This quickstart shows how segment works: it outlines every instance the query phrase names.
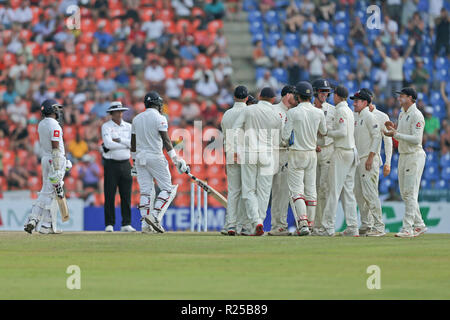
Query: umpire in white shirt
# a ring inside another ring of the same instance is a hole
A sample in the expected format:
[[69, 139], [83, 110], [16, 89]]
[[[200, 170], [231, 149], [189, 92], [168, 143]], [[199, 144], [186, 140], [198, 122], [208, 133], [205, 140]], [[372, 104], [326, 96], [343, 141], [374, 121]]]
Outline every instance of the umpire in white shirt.
[[122, 224], [121, 231], [128, 232], [136, 231], [131, 225], [131, 197], [132, 183], [130, 157], [131, 137], [131, 124], [125, 122], [122, 118], [123, 111], [128, 110], [128, 108], [124, 107], [120, 101], [113, 101], [107, 111], [111, 116], [112, 119], [103, 124], [101, 130], [103, 142], [104, 184], [104, 191], [105, 201], [104, 208], [106, 232], [113, 232], [113, 227], [115, 223], [115, 197], [117, 188], [119, 188], [121, 203]]

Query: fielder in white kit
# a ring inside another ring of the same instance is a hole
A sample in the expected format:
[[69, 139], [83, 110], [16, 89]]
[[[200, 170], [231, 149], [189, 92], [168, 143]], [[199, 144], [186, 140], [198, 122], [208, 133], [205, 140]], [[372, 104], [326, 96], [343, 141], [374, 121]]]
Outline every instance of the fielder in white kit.
[[[142, 218], [148, 225], [149, 232], [151, 232], [150, 226], [157, 232], [162, 233], [165, 231], [161, 223], [164, 214], [175, 197], [177, 191], [178, 185], [172, 185], [168, 163], [163, 153], [163, 146], [180, 173], [184, 173], [189, 171], [185, 161], [177, 156], [168, 135], [168, 126], [167, 119], [160, 113], [163, 104], [163, 100], [155, 90], [145, 95], [144, 102], [146, 110], [135, 117], [132, 122], [131, 137], [131, 153], [133, 160], [133, 164], [132, 173], [137, 175], [137, 179], [140, 189], [140, 201], [139, 208]], [[153, 179], [155, 179], [161, 191], [155, 199], [153, 207], [151, 207], [153, 190], [154, 186]]]
[[[282, 236], [290, 234], [288, 230], [287, 216], [289, 204], [288, 168], [288, 150], [280, 137], [279, 145], [274, 147], [279, 149], [278, 150], [279, 163], [277, 172], [274, 174], [272, 183], [271, 204], [271, 229], [268, 235], [275, 236]], [[273, 106], [275, 111], [277, 112], [282, 120], [282, 130], [287, 120], [286, 114], [290, 108], [294, 107], [298, 104], [295, 99], [295, 94], [296, 90], [294, 86], [288, 85], [283, 87], [281, 94], [281, 101]]]
[[[369, 236], [385, 236], [385, 226], [382, 219], [382, 215], [381, 204], [378, 195], [378, 185], [380, 161], [381, 160], [378, 153], [381, 145], [381, 134], [378, 123], [374, 115], [369, 109], [369, 105], [371, 102], [371, 96], [365, 91], [361, 90], [349, 98], [354, 100], [355, 132], [355, 143], [357, 148], [359, 159], [359, 163], [356, 169], [354, 191], [357, 203], [360, 211], [361, 221], [361, 225], [360, 229], [365, 231], [364, 235]], [[369, 230], [369, 213], [373, 224], [373, 230]]]
[[334, 91], [334, 102], [336, 106], [335, 118], [333, 130], [329, 130], [327, 135], [334, 139], [334, 146], [335, 150], [331, 159], [329, 171], [329, 182], [330, 190], [324, 210], [323, 217], [323, 229], [319, 229], [315, 234], [321, 236], [335, 236], [335, 221], [337, 208], [339, 199], [341, 199], [347, 226], [347, 230], [339, 234], [343, 236], [359, 236], [358, 229], [356, 200], [354, 194], [354, 179], [358, 158], [354, 137], [354, 117], [352, 111], [347, 104], [348, 90], [342, 86], [338, 86]]
[[250, 222], [242, 228], [241, 235], [255, 235], [260, 236], [264, 235], [263, 223], [266, 215], [272, 184], [273, 175], [278, 167], [278, 161], [274, 155], [274, 148], [278, 140], [282, 125], [282, 121], [279, 115], [274, 111], [272, 103], [275, 101], [275, 92], [269, 87], [261, 89], [259, 103], [245, 107], [233, 126], [234, 129], [243, 129], [244, 141], [243, 163], [241, 164], [242, 196], [244, 203], [247, 217]]
[[232, 108], [226, 111], [223, 116], [221, 123], [222, 131], [224, 135], [224, 147], [226, 158], [226, 169], [228, 189], [227, 205], [224, 228], [221, 234], [233, 236], [243, 227], [238, 224], [245, 224], [244, 213], [244, 206], [241, 198], [242, 194], [241, 177], [240, 152], [242, 152], [242, 137], [240, 137], [237, 130], [232, 128], [234, 124], [246, 105], [248, 98], [248, 89], [244, 86], [236, 86], [234, 93], [235, 102]]
[[41, 106], [41, 114], [45, 117], [40, 122], [38, 126], [39, 141], [42, 152], [42, 156], [41, 160], [43, 184], [36, 201], [33, 205], [31, 212], [24, 226], [24, 230], [31, 234], [41, 220], [41, 225], [38, 233], [47, 234], [51, 234], [60, 233], [56, 226], [57, 214], [56, 196], [64, 196], [63, 183], [63, 179], [66, 171], [70, 170], [72, 166], [71, 162], [65, 158], [65, 152], [62, 129], [57, 120], [59, 119], [62, 106], [53, 99], [48, 99], [43, 102]]
[[414, 88], [407, 87], [396, 93], [399, 94], [398, 100], [402, 109], [399, 115], [397, 129], [392, 122], [388, 122], [386, 126], [388, 130], [385, 134], [398, 140], [399, 161], [398, 166], [398, 177], [401, 196], [405, 204], [405, 209], [402, 230], [395, 235], [397, 237], [414, 237], [423, 234], [427, 229], [421, 215], [418, 200], [421, 177], [425, 166], [426, 155], [422, 145], [423, 132], [425, 124], [424, 117], [415, 104], [417, 98], [417, 94]]
[[[312, 235], [314, 233], [314, 229], [318, 229], [323, 228], [322, 222], [323, 212], [329, 191], [328, 174], [332, 156], [334, 151], [334, 141], [331, 137], [325, 136], [319, 136], [317, 140], [317, 158], [316, 179], [317, 199], [317, 203]], [[322, 110], [325, 116], [327, 126], [327, 130], [331, 130], [333, 127], [335, 112], [335, 107], [326, 101], [332, 90], [329, 82], [324, 79], [317, 79], [312, 84], [314, 92], [314, 106], [319, 109]]]
[[312, 105], [310, 101], [313, 94], [313, 88], [309, 82], [303, 81], [296, 84], [296, 94], [299, 104], [287, 112], [287, 121], [282, 133], [282, 139], [287, 142], [291, 137], [293, 131], [293, 144], [289, 146], [288, 167], [288, 186], [289, 186], [291, 206], [293, 210], [297, 226], [297, 235], [302, 236], [310, 234], [309, 226], [313, 224], [317, 200], [316, 185], [316, 173], [317, 159], [316, 150], [318, 133], [324, 136], [327, 132], [325, 116], [323, 112]]

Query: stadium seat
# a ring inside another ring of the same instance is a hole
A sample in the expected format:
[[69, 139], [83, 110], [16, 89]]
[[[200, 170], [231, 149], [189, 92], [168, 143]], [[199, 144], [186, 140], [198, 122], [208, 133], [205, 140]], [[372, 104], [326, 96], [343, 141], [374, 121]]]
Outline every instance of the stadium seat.
[[179, 101], [174, 100], [170, 100], [168, 104], [169, 113], [169, 117], [173, 117], [177, 118], [181, 116], [182, 112], [183, 106]]
[[253, 33], [252, 36], [252, 43], [254, 44], [258, 41], [264, 41], [265, 38], [264, 33]]
[[450, 167], [450, 153], [446, 153], [446, 154], [441, 156], [439, 161], [439, 165], [443, 168], [446, 167]]
[[251, 34], [256, 33], [264, 33], [264, 27], [262, 23], [258, 21], [256, 21], [249, 24], [249, 30]]
[[218, 30], [223, 28], [223, 22], [220, 20], [214, 20], [210, 22], [209, 22], [207, 26], [207, 30], [212, 34], [216, 34]]
[[387, 177], [380, 181], [379, 186], [379, 190], [380, 194], [387, 194], [389, 192], [389, 188], [393, 185], [392, 181]]
[[435, 184], [435, 188], [438, 190], [447, 190], [449, 188], [449, 184], [447, 180], [441, 179], [442, 180], [438, 180]]
[[260, 11], [255, 10], [253, 11], [248, 12], [248, 16], [247, 18], [249, 23], [251, 24], [255, 22], [262, 23], [263, 23], [263, 19], [262, 15]]
[[300, 40], [297, 34], [295, 33], [286, 33], [284, 37], [284, 42], [286, 46], [291, 47], [298, 47], [300, 44]]
[[243, 4], [243, 10], [250, 12], [250, 11], [254, 11], [259, 9], [259, 5], [257, 1], [253, 0], [244, 0], [242, 6]]
[[434, 65], [436, 70], [447, 69], [448, 69], [448, 63], [446, 58], [444, 57], [438, 57], [435, 61]]
[[67, 93], [70, 92], [75, 92], [77, 86], [77, 82], [78, 82], [76, 78], [64, 78], [61, 85], [62, 85], [62, 90]]
[[263, 78], [263, 77], [267, 70], [269, 70], [269, 69], [262, 67], [257, 67], [256, 70], [255, 75], [257, 80], [261, 78]]
[[288, 76], [287, 71], [283, 68], [276, 68], [272, 70], [272, 76], [278, 81], [284, 84], [288, 82]]
[[446, 166], [442, 168], [441, 173], [441, 179], [445, 180], [450, 182], [450, 166]]
[[439, 169], [437, 165], [430, 165], [425, 167], [423, 176], [427, 178], [426, 179], [430, 180], [435, 181], [439, 179]]
[[267, 37], [264, 42], [269, 47], [275, 46], [277, 41], [280, 39], [281, 39], [281, 34], [276, 32], [275, 32], [267, 34]]

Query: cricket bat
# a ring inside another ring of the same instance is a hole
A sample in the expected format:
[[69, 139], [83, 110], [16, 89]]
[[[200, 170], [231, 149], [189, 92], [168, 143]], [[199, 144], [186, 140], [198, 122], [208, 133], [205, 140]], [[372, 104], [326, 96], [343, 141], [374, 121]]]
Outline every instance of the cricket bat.
[[64, 222], [68, 221], [70, 216], [67, 204], [66, 198], [64, 195], [61, 199], [58, 195], [56, 198], [59, 209], [60, 215], [61, 213], [62, 222]]
[[209, 194], [215, 198], [217, 200], [226, 208], [227, 208], [227, 199], [220, 193], [213, 188], [209, 186], [206, 182], [196, 177], [190, 173], [186, 172], [191, 178], [193, 180], [204, 190]]

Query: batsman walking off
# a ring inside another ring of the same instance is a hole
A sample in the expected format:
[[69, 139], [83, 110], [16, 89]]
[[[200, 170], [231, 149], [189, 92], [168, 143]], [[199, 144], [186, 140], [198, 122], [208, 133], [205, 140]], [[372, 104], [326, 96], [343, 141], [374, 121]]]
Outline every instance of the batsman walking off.
[[43, 102], [41, 106], [41, 113], [44, 119], [40, 121], [38, 128], [39, 142], [42, 152], [42, 157], [41, 161], [42, 169], [42, 177], [43, 181], [42, 188], [35, 203], [33, 204], [31, 212], [24, 226], [24, 230], [31, 234], [35, 229], [40, 221], [42, 222], [38, 233], [49, 234], [61, 233], [57, 229], [56, 223], [57, 219], [57, 213], [56, 196], [64, 197], [63, 180], [65, 174], [72, 166], [71, 162], [65, 158], [65, 152], [62, 129], [57, 120], [61, 117], [60, 113], [63, 106], [52, 99], [48, 99]]
[[423, 115], [418, 109], [415, 103], [417, 96], [415, 88], [407, 87], [395, 93], [399, 94], [398, 100], [401, 107], [402, 108], [399, 115], [397, 129], [391, 121], [386, 124], [388, 130], [385, 134], [398, 140], [399, 161], [398, 166], [398, 174], [400, 193], [402, 198], [405, 203], [405, 209], [402, 230], [395, 235], [397, 237], [414, 237], [423, 234], [427, 229], [421, 215], [418, 200], [418, 196], [421, 178], [424, 168], [426, 158], [426, 154], [422, 147], [423, 132], [425, 123]]
[[[131, 135], [131, 155], [133, 160], [132, 175], [137, 175], [137, 179], [140, 189], [140, 201], [139, 208], [142, 218], [146, 223], [144, 232], [150, 233], [154, 231], [161, 233], [165, 231], [161, 223], [164, 214], [175, 197], [177, 191], [178, 185], [173, 186], [171, 182], [171, 175], [169, 169], [168, 163], [163, 153], [163, 146], [180, 173], [184, 173], [188, 171], [185, 161], [177, 156], [167, 132], [168, 128], [167, 119], [160, 113], [163, 104], [163, 100], [155, 90], [145, 95], [144, 102], [146, 110], [135, 117], [132, 122]], [[161, 191], [157, 196], [152, 207], [152, 197], [154, 185], [153, 179], [155, 179]]]

